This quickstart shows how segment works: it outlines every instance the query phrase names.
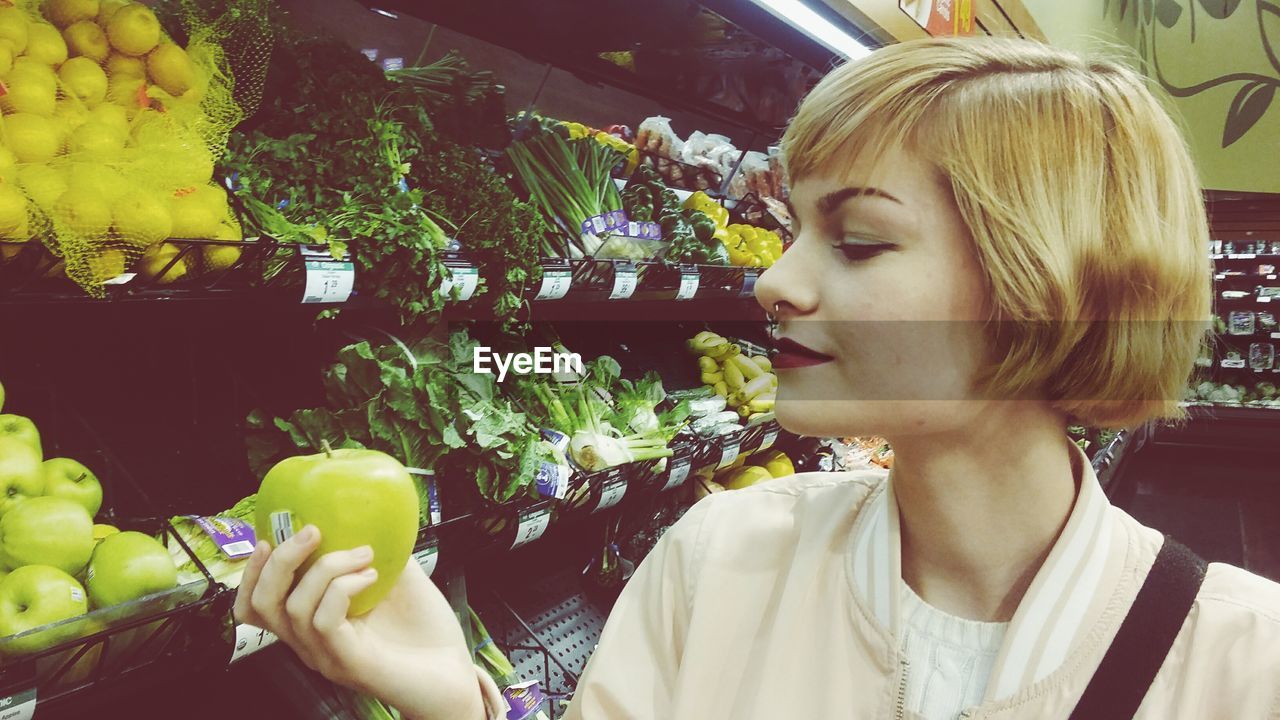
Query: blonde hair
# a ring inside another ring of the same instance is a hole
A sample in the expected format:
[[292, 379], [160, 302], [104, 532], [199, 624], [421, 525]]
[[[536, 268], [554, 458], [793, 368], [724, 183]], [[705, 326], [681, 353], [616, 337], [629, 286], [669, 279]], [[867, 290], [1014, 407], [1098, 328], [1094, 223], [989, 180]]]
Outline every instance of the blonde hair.
[[1211, 265], [1208, 255], [1209, 232], [1195, 167], [1177, 126], [1138, 73], [1112, 60], [1092, 60], [1036, 42], [1004, 38], [933, 38], [888, 46], [828, 74], [804, 100], [782, 141], [786, 167], [793, 181], [815, 171], [850, 167], [854, 157], [878, 163], [884, 150], [895, 145], [917, 151], [944, 175], [972, 238], [994, 309], [989, 331], [996, 360], [980, 381], [993, 397], [1018, 397], [1035, 392], [1081, 423], [1103, 427], [1130, 427], [1151, 419], [1183, 417], [1178, 403], [1204, 338], [1211, 309]]

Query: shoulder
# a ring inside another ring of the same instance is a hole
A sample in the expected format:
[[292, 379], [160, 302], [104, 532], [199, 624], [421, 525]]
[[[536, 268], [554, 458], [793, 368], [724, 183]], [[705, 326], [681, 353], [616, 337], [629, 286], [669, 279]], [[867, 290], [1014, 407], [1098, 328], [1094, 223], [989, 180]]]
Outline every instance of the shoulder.
[[845, 534], [862, 507], [887, 478], [887, 471], [868, 470], [848, 472], [819, 472], [803, 473], [762, 483], [746, 488], [713, 494], [697, 502], [667, 533], [663, 540], [690, 553], [695, 565], [708, 558], [729, 561], [738, 553], [777, 551], [784, 552], [800, 543], [801, 527], [809, 540], [830, 539]]
[[1210, 614], [1223, 620], [1230, 619], [1239, 629], [1252, 633], [1264, 632], [1269, 634], [1270, 639], [1280, 647], [1280, 584], [1243, 569], [1224, 563], [1210, 563], [1196, 601], [1202, 614]]

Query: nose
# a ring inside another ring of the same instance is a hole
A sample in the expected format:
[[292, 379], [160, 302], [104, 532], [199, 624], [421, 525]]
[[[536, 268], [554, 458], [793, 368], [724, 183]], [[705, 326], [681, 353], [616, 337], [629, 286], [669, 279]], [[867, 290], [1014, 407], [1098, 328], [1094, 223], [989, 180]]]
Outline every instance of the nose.
[[759, 304], [779, 321], [812, 314], [818, 307], [818, 281], [820, 274], [817, 258], [813, 257], [810, 245], [802, 236], [798, 236], [793, 244], [783, 253], [781, 257], [758, 278], [755, 287], [755, 296]]

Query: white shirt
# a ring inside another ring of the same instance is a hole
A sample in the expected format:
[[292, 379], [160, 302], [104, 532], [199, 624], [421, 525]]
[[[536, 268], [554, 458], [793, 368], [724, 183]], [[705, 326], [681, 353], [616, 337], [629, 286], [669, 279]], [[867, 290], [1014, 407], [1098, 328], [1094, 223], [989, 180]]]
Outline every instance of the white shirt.
[[908, 662], [906, 702], [909, 710], [929, 720], [954, 720], [965, 709], [981, 703], [1009, 623], [984, 622], [965, 619], [944, 612], [926, 603], [903, 581], [899, 593], [903, 625], [901, 643]]

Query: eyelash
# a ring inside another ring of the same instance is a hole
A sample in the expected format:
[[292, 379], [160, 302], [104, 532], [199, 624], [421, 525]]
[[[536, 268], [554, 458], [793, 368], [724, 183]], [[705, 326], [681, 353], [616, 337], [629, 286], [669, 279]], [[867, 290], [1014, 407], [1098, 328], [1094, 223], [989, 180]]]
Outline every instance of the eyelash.
[[837, 243], [832, 246], [844, 255], [849, 261], [857, 261], [870, 259], [889, 249], [888, 245], [882, 244], [865, 244], [843, 243]]

